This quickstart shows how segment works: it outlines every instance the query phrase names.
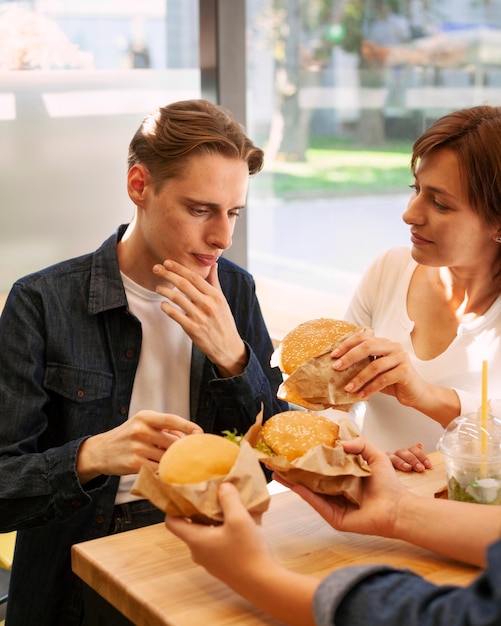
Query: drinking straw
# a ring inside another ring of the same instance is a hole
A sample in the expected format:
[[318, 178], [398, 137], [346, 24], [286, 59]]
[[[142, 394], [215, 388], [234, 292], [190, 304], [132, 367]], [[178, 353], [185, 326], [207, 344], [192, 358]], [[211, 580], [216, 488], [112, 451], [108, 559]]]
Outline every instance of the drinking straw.
[[485, 457], [487, 452], [487, 428], [488, 406], [487, 392], [488, 384], [488, 365], [486, 359], [482, 363], [482, 391], [481, 414], [481, 453], [482, 457]]

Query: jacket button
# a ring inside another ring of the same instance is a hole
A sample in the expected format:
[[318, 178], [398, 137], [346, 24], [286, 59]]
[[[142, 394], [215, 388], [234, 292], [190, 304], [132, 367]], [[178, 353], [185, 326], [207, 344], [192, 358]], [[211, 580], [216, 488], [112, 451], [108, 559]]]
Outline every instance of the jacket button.
[[78, 398], [83, 398], [85, 394], [85, 392], [81, 389], [77, 391], [77, 394], [76, 394]]
[[119, 409], [119, 413], [122, 415], [125, 415], [127, 412], [127, 407], [123, 406], [122, 405]]
[[129, 358], [133, 358], [135, 354], [135, 353], [134, 349], [127, 349], [125, 353], [126, 357]]
[[96, 518], [96, 523], [99, 524], [103, 524], [105, 520], [105, 516], [102, 514], [98, 514]]

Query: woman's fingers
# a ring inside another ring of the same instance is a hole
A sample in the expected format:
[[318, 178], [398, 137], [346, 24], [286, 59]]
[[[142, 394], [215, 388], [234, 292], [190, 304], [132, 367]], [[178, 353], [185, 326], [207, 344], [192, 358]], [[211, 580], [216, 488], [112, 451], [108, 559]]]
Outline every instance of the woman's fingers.
[[422, 472], [427, 469], [431, 469], [432, 465], [431, 461], [427, 455], [423, 452], [423, 448], [421, 442], [415, 445], [407, 448], [401, 448], [393, 453], [387, 453], [394, 467], [402, 471], [409, 472], [411, 471]]

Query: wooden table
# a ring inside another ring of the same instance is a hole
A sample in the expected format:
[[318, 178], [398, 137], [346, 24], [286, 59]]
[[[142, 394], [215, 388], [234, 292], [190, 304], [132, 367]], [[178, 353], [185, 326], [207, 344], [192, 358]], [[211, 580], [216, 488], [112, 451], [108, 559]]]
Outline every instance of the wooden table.
[[[109, 623], [142, 626], [192, 626], [197, 623], [206, 626], [254, 626], [278, 623], [255, 609], [247, 602], [193, 563], [186, 545], [169, 533], [163, 524], [151, 526], [75, 545], [72, 553], [73, 569], [93, 591], [127, 617]], [[423, 549], [411, 546], [401, 541], [335, 531], [292, 491], [272, 495], [270, 508], [263, 517], [263, 528], [274, 551], [282, 563], [291, 569], [322, 578], [335, 569], [349, 565], [365, 563], [383, 563], [412, 569], [434, 583], [466, 585], [478, 575], [479, 569], [438, 557]], [[442, 456], [438, 452], [431, 455], [435, 467], [422, 474], [399, 474], [403, 482], [417, 493], [432, 497], [435, 492], [445, 485], [445, 471]], [[234, 556], [238, 560], [238, 546]]]

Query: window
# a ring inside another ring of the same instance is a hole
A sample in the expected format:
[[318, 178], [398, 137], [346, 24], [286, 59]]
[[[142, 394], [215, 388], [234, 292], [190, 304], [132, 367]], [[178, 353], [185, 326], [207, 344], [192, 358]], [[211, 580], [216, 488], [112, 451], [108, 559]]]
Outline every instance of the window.
[[[266, 169], [251, 181], [246, 235], [248, 267], [255, 276], [315, 288], [347, 301], [365, 268], [379, 252], [393, 245], [409, 245], [408, 229], [401, 220], [409, 194], [409, 158], [413, 140], [436, 117], [455, 108], [480, 103], [501, 104], [501, 0], [246, 0], [246, 33], [236, 33], [247, 49], [246, 100], [248, 134], [267, 151]], [[125, 187], [127, 145], [144, 115], [163, 103], [187, 97], [209, 97], [201, 86], [199, 6], [228, 15], [238, 0], [0, 0], [0, 118], [3, 207], [0, 216], [0, 291], [7, 291], [15, 278], [50, 263], [94, 249], [120, 223], [127, 221], [133, 212]], [[220, 46], [226, 64], [224, 104], [242, 89], [241, 73], [228, 62], [226, 35]], [[245, 220], [240, 221], [234, 252], [245, 249]], [[29, 24], [30, 37], [20, 37], [20, 24]]]
[[409, 161], [413, 140], [438, 116], [455, 109], [481, 103], [501, 104], [501, 2], [483, 0], [247, 0], [248, 47], [248, 132], [267, 152], [266, 168], [251, 184], [248, 224], [249, 269], [256, 275], [337, 294], [344, 303], [349, 298], [363, 271], [375, 256], [392, 245], [409, 245], [409, 229], [401, 220], [409, 195]]

